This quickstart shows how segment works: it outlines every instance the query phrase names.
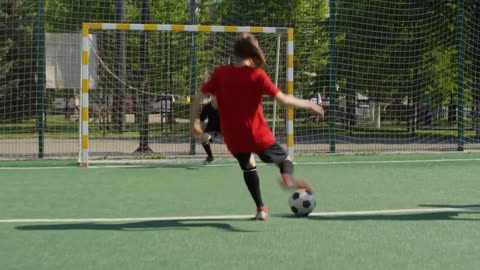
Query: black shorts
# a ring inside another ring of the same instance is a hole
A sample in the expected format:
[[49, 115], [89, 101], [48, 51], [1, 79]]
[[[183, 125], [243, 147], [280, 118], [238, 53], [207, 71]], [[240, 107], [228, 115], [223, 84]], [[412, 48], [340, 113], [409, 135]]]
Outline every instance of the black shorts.
[[204, 133], [208, 133], [213, 137], [217, 137], [221, 135], [221, 131], [217, 130], [206, 129], [205, 128]]
[[[256, 153], [263, 162], [268, 163], [273, 163], [277, 165], [282, 163], [288, 156], [288, 155], [282, 146], [276, 142], [274, 144], [262, 151]], [[252, 153], [240, 153], [233, 156], [238, 160], [240, 167], [244, 170], [248, 169], [247, 166], [250, 159]]]
[[204, 133], [206, 133], [210, 134], [211, 138], [210, 137], [209, 142], [214, 142], [214, 139], [216, 139], [222, 136], [221, 132], [217, 130], [210, 130], [206, 129], [205, 128]]

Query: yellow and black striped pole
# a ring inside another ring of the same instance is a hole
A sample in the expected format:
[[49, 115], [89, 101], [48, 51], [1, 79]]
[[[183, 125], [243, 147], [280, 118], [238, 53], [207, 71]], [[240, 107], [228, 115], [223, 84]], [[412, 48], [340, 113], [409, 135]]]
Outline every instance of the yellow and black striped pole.
[[[294, 39], [294, 35], [293, 28], [288, 28], [287, 41], [287, 94], [293, 96], [294, 92], [294, 44], [293, 45]], [[287, 113], [287, 148], [289, 157], [293, 160], [294, 148], [294, 133], [293, 129], [294, 113], [293, 108], [289, 107]]]
[[88, 154], [89, 140], [88, 136], [89, 132], [88, 130], [89, 112], [89, 73], [88, 69], [89, 65], [89, 24], [84, 24], [82, 30], [82, 57], [81, 64], [82, 62], [81, 72], [81, 87], [80, 102], [81, 108], [80, 135], [80, 162], [82, 167], [88, 167]]

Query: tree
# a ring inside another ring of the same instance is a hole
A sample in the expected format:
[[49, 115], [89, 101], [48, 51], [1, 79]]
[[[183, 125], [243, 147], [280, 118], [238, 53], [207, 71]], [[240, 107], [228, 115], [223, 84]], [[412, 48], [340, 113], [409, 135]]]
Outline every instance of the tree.
[[360, 0], [356, 1], [346, 1], [337, 1], [338, 12], [337, 17], [338, 78], [344, 85], [340, 88], [347, 97], [355, 97], [357, 92], [375, 100], [387, 102], [392, 99], [401, 99], [408, 98], [408, 102], [413, 110], [425, 102], [438, 102], [440, 96], [446, 97], [442, 102], [450, 100], [450, 93], [455, 92], [457, 88], [455, 84], [456, 66], [454, 62], [456, 51], [455, 5], [450, 2], [429, 0], [425, 1], [403, 0], [393, 2]]
[[80, 31], [83, 22], [110, 22], [114, 20], [114, 1], [118, 0], [71, 0], [67, 1], [63, 0], [42, 0], [45, 1], [46, 25], [46, 32], [76, 32]]
[[[9, 38], [5, 39], [7, 40], [0, 41], [0, 118], [3, 119], [7, 118], [7, 113], [9, 113], [11, 106], [8, 105], [9, 99], [11, 99], [12, 93], [12, 89], [18, 89], [19, 80], [6, 80], [11, 71], [14, 61], [5, 59], [13, 44], [13, 41]], [[4, 29], [4, 24], [3, 21], [0, 25], [0, 29]], [[4, 21], [2, 17], [4, 14], [0, 12], [0, 18]]]
[[326, 1], [310, 0], [277, 1], [273, 0], [264, 1], [246, 0], [224, 0], [219, 3], [216, 12], [219, 20], [222, 24], [231, 25], [267, 26], [286, 27], [294, 27], [295, 64], [295, 93], [308, 96], [322, 91], [324, 86], [327, 84], [325, 76], [327, 68], [328, 34], [325, 27], [327, 12], [328, 14]]
[[480, 32], [479, 28], [480, 24], [480, 0], [467, 0], [465, 3], [466, 10], [465, 23], [465, 39], [466, 57], [467, 61], [465, 62], [466, 82], [467, 89], [471, 88], [471, 105], [472, 109], [473, 125], [476, 129], [476, 137], [480, 139], [480, 57], [478, 57], [480, 54]]
[[0, 43], [0, 103], [1, 113], [0, 117], [7, 120], [17, 120], [32, 117], [37, 113], [35, 107], [36, 97], [36, 84], [35, 80], [36, 68], [36, 51], [31, 49], [35, 47], [34, 31], [35, 13], [35, 1], [31, 0], [6, 0], [0, 6], [0, 35], [3, 39]]

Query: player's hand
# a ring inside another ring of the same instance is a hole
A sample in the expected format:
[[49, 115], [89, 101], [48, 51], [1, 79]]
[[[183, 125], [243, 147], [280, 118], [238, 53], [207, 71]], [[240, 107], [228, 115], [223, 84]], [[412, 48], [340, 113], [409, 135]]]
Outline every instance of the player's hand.
[[281, 187], [285, 189], [304, 189], [311, 192], [313, 191], [313, 189], [311, 185], [307, 180], [302, 178], [295, 177], [288, 182], [286, 182], [281, 178], [279, 182]]
[[204, 134], [203, 132], [201, 136], [200, 134], [200, 138], [199, 138], [202, 143], [207, 142], [211, 139], [211, 135], [210, 134], [205, 132]]
[[324, 111], [322, 107], [316, 104], [312, 103], [312, 105], [309, 109], [311, 113], [315, 114], [317, 116], [322, 120], [324, 119]]
[[306, 180], [304, 179], [295, 179], [294, 182], [293, 182], [296, 189], [305, 189], [306, 191], [313, 192], [311, 184]]

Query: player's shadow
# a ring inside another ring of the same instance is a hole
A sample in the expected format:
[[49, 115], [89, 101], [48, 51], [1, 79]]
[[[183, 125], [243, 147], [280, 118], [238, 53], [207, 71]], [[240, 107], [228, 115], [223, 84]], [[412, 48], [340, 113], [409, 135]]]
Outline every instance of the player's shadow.
[[469, 209], [476, 209], [480, 211], [480, 204], [459, 205], [443, 204], [422, 204], [418, 206], [424, 207], [449, 208]]
[[235, 228], [235, 227], [227, 223], [221, 222], [222, 221], [229, 221], [227, 220], [217, 220], [213, 221], [194, 219], [189, 220], [157, 220], [137, 222], [125, 223], [70, 223], [52, 224], [30, 225], [19, 226], [15, 227], [18, 230], [26, 230], [24, 231], [36, 230], [40, 231], [45, 230], [101, 230], [128, 231], [139, 231], [164, 230], [188, 230], [196, 228], [203, 228], [208, 227], [229, 232], [255, 232]]
[[[387, 213], [380, 211], [377, 213], [368, 213], [364, 214], [351, 212], [352, 214], [345, 213], [334, 216], [325, 215], [325, 216], [320, 215], [316, 216], [309, 216], [308, 219], [313, 220], [321, 220], [326, 221], [330, 220], [347, 221], [360, 221], [364, 220], [385, 221], [431, 221], [435, 220], [454, 221], [480, 221], [480, 217], [469, 217], [474, 214], [477, 216], [480, 214], [480, 205], [464, 205], [460, 206], [442, 205], [418, 205], [424, 207], [436, 207], [439, 209], [426, 209], [423, 213], [420, 208], [418, 212], [412, 213], [407, 211], [404, 213]], [[459, 214], [464, 214], [460, 218]]]
[[[425, 221], [440, 220], [463, 221], [480, 221], [480, 218], [472, 217], [473, 215], [478, 216], [480, 213], [480, 205], [457, 205], [435, 204], [423, 204], [419, 206], [424, 208], [394, 211], [365, 211], [339, 212], [313, 213], [305, 218], [310, 220], [327, 221], [360, 221], [364, 220], [387, 221]], [[275, 215], [274, 216], [293, 219], [298, 218], [292, 214], [287, 215], [283, 214]], [[461, 217], [458, 215], [463, 214]]]

